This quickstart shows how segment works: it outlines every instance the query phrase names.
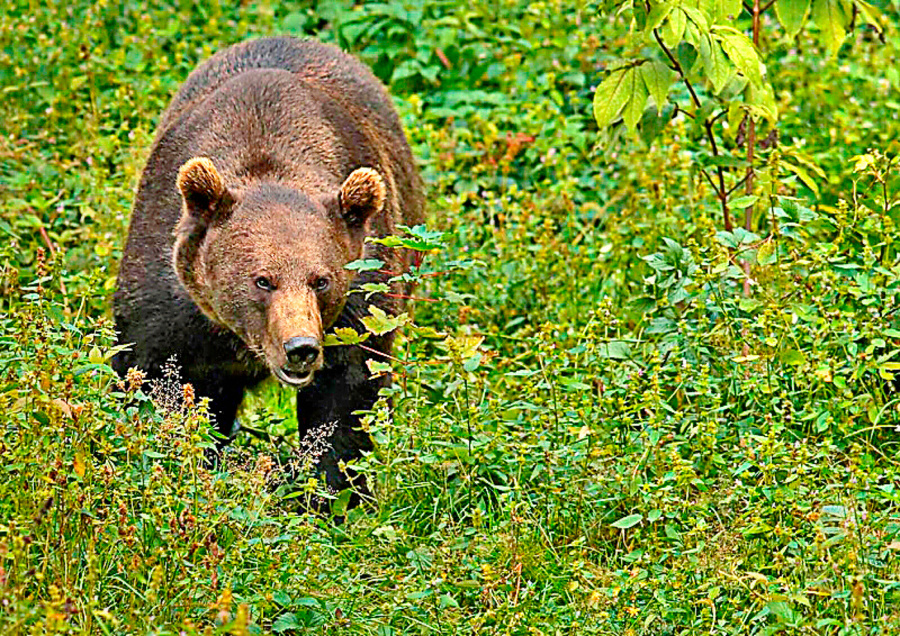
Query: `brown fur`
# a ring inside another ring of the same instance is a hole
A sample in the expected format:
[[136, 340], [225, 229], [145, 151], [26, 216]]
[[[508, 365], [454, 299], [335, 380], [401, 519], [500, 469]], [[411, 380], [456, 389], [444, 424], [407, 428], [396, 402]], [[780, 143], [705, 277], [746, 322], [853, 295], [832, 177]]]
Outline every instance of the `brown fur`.
[[[384, 271], [353, 275], [344, 265], [362, 256], [382, 259], [386, 271], [402, 271], [408, 266], [407, 254], [364, 242], [366, 237], [393, 234], [398, 223], [413, 225], [422, 222], [423, 204], [420, 180], [389, 97], [367, 68], [334, 47], [287, 38], [269, 38], [234, 46], [212, 57], [191, 74], [164, 115], [137, 193], [115, 297], [116, 322], [121, 341], [134, 343], [133, 350], [116, 357], [115, 364], [120, 373], [135, 365], [155, 374], [174, 355], [200, 395], [212, 396], [213, 411], [221, 430], [228, 430], [244, 389], [274, 371], [281, 381], [292, 381], [284, 346], [297, 336], [321, 341], [328, 330], [340, 326], [362, 329], [360, 320], [373, 302], [391, 315], [401, 311], [403, 286], [394, 284], [394, 296], [350, 294], [350, 290], [369, 282], [386, 282]], [[322, 464], [334, 487], [344, 483], [336, 468], [338, 460], [351, 458], [370, 443], [353, 430], [358, 422], [353, 410], [370, 408], [384, 380], [370, 380], [364, 364], [370, 354], [357, 347], [327, 348], [316, 360], [309, 378], [298, 382], [298, 419], [302, 430], [337, 419], [333, 456]], [[378, 352], [390, 353], [391, 334], [366, 343]]]

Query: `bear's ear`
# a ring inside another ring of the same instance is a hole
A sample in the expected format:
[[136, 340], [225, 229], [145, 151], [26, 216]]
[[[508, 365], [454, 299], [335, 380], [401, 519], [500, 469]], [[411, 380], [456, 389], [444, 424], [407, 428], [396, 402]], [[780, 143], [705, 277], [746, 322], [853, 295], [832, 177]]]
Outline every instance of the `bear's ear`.
[[225, 212], [233, 201], [221, 176], [210, 159], [203, 157], [194, 157], [186, 162], [179, 170], [177, 184], [184, 200], [186, 212], [208, 224]]
[[339, 202], [341, 213], [348, 226], [352, 228], [358, 228], [363, 226], [368, 218], [382, 211], [386, 200], [386, 187], [383, 179], [377, 171], [368, 167], [362, 167], [355, 170], [347, 177], [341, 187], [339, 195]]

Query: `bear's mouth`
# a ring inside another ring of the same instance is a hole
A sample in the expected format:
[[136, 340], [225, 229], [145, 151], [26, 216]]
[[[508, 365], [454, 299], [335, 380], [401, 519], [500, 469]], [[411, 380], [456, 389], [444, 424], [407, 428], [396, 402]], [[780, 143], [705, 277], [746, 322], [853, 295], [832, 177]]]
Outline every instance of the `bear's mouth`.
[[289, 386], [296, 388], [302, 388], [310, 384], [314, 378], [315, 369], [309, 369], [302, 371], [293, 370], [289, 368], [282, 367], [274, 369], [274, 373], [280, 382]]

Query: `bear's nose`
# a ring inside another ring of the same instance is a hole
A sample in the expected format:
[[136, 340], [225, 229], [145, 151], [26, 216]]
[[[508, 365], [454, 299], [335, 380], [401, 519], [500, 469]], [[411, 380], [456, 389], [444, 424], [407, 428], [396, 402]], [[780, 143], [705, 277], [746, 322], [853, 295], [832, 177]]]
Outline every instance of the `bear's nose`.
[[311, 337], [299, 336], [288, 339], [284, 344], [284, 350], [290, 363], [296, 365], [303, 367], [309, 367], [313, 365], [321, 352], [321, 348], [317, 339]]

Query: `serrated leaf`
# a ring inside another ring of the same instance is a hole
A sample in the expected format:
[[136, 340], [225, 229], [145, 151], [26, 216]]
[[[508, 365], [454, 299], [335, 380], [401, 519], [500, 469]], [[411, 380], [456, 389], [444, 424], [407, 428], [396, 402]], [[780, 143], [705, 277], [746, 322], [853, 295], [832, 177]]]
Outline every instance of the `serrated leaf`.
[[673, 5], [668, 2], [659, 2], [652, 7], [647, 18], [646, 25], [643, 27], [648, 35], [655, 29], [659, 27], [668, 16], [673, 9]]
[[405, 324], [409, 319], [409, 315], [404, 313], [395, 316], [391, 316], [375, 305], [369, 306], [370, 315], [366, 316], [361, 319], [368, 331], [376, 335], [383, 335], [392, 331]]
[[869, 3], [862, 0], [853, 0], [853, 5], [862, 16], [865, 22], [874, 28], [880, 34], [884, 32], [884, 17], [880, 9]]
[[705, 70], [705, 75], [712, 85], [714, 93], [718, 94], [724, 87], [734, 73], [734, 69], [727, 59], [719, 41], [705, 34], [700, 41], [700, 54]]
[[633, 73], [633, 68], [615, 70], [601, 82], [594, 94], [593, 105], [593, 111], [595, 119], [599, 128], [605, 128], [616, 119], [629, 99], [628, 88], [629, 73]]
[[726, 247], [733, 248], [738, 248], [739, 242], [732, 232], [718, 231], [715, 236], [717, 241], [721, 244]]
[[428, 251], [438, 249], [444, 247], [445, 233], [439, 230], [430, 230], [424, 225], [418, 225], [411, 227], [400, 225], [397, 227], [408, 235], [406, 239], [408, 248], [418, 251]]
[[286, 613], [277, 618], [272, 625], [272, 632], [279, 633], [291, 630], [296, 630], [302, 628], [303, 626], [297, 619], [296, 613]]
[[813, 20], [819, 29], [819, 36], [823, 44], [827, 49], [831, 58], [836, 56], [846, 36], [846, 27], [848, 23], [847, 8], [845, 3], [841, 0], [814, 0], [811, 13]]
[[91, 348], [89, 354], [88, 359], [91, 364], [100, 364], [104, 362], [104, 358], [100, 350], [97, 346]]
[[669, 68], [666, 64], [660, 61], [653, 61], [643, 64], [640, 68], [641, 77], [649, 94], [653, 99], [657, 107], [657, 114], [661, 114], [667, 98], [668, 91], [677, 74]]
[[629, 73], [630, 93], [629, 98], [622, 112], [624, 123], [631, 134], [635, 136], [637, 129], [637, 124], [641, 119], [648, 97], [648, 93], [639, 72], [639, 68], [632, 68]]
[[429, 230], [423, 225], [411, 227], [399, 225], [398, 229], [406, 234], [406, 236], [390, 235], [383, 237], [366, 237], [366, 243], [383, 245], [389, 247], [400, 247], [419, 252], [427, 252], [443, 248], [443, 232]]
[[597, 348], [597, 353], [599, 357], [620, 360], [626, 360], [632, 358], [631, 349], [629, 343], [619, 340], [612, 340], [608, 342], [599, 344]]
[[775, 5], [776, 16], [789, 37], [794, 38], [805, 25], [808, 16], [810, 5], [810, 0], [776, 0]]
[[361, 334], [352, 328], [347, 327], [345, 328], [336, 328], [333, 333], [326, 334], [323, 346], [348, 345], [357, 344], [367, 340], [370, 334], [366, 333]]
[[776, 260], [776, 244], [774, 240], [767, 240], [757, 249], [757, 261], [759, 265], [766, 265], [770, 264]]
[[746, 312], [751, 313], [757, 309], [762, 305], [761, 301], [753, 298], [741, 298], [738, 304], [739, 309]]
[[718, 25], [713, 28], [713, 34], [719, 41], [727, 57], [742, 74], [753, 84], [760, 86], [763, 82], [763, 78], [760, 59], [751, 41], [742, 33], [731, 27]]
[[687, 14], [679, 7], [677, 7], [668, 14], [668, 18], [660, 30], [660, 35], [664, 43], [670, 48], [676, 47], [681, 41], [683, 37], [687, 23]]
[[777, 120], [778, 112], [773, 89], [769, 83], [765, 82], [758, 85], [750, 83], [747, 87], [747, 111], [750, 116], [764, 118], [774, 123]]
[[731, 139], [735, 138], [739, 130], [741, 121], [745, 118], [746, 112], [742, 103], [735, 100], [729, 104], [727, 115], [727, 121], [728, 125], [726, 133]]
[[392, 369], [389, 363], [384, 362], [373, 359], [366, 359], [366, 365], [372, 377], [375, 377], [391, 373]]
[[380, 293], [388, 293], [390, 290], [390, 286], [385, 283], [364, 283], [366, 284], [360, 285], [358, 289], [351, 289], [351, 293], [365, 293], [368, 300], [373, 294]]
[[710, 24], [727, 24], [737, 18], [741, 12], [742, 7], [741, 0], [699, 0], [699, 9], [704, 13]]
[[384, 268], [384, 262], [378, 259], [358, 259], [345, 265], [345, 269], [358, 272], [379, 270]]
[[743, 195], [745, 196], [736, 197], [730, 200], [729, 204], [732, 208], [737, 209], [747, 208], [756, 203], [759, 197], [755, 195]]
[[643, 519], [643, 515], [639, 514], [633, 514], [622, 518], [612, 523], [611, 525], [616, 528], [621, 529], [627, 529], [632, 527], [640, 523]]
[[816, 183], [804, 168], [783, 160], [780, 165], [797, 175], [797, 176], [818, 198], [819, 194], [819, 189]]
[[710, 28], [708, 21], [702, 11], [694, 7], [687, 5], [682, 5], [681, 9], [682, 9], [687, 17], [689, 22], [693, 24], [701, 34], [708, 34]]

